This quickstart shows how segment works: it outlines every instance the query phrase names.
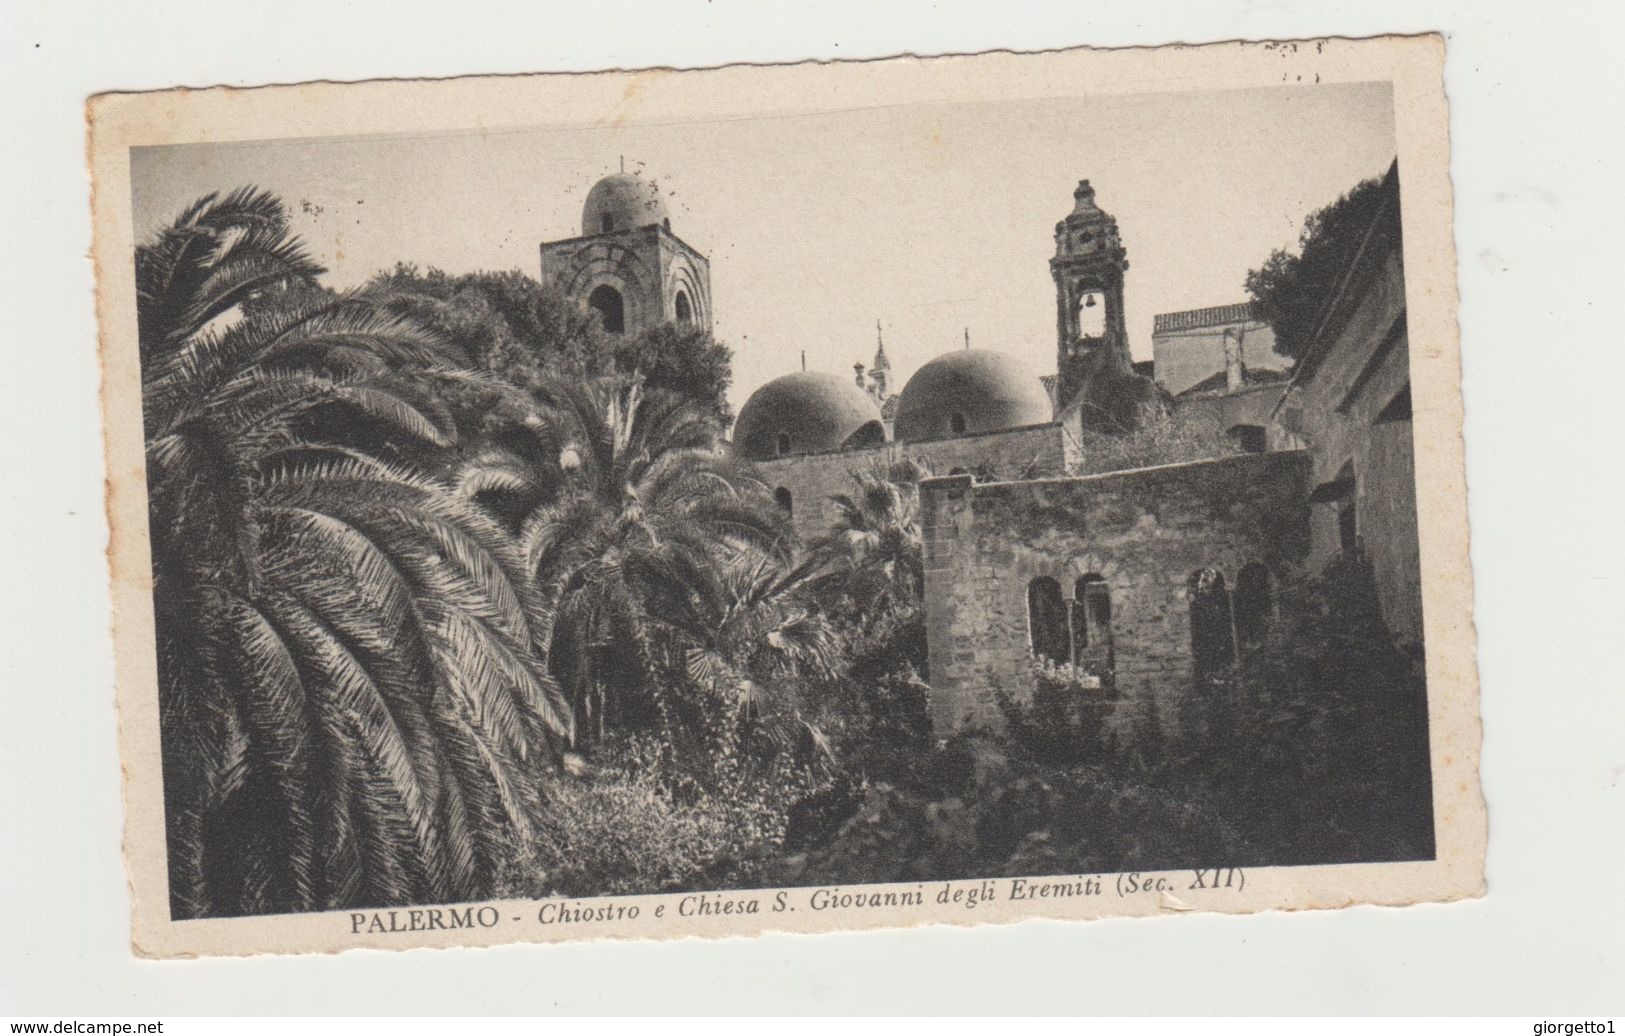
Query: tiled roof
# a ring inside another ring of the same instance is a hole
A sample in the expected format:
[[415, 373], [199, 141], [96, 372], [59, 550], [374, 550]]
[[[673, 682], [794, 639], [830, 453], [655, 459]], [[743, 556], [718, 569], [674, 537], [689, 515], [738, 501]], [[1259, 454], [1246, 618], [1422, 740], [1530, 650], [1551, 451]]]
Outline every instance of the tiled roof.
[[1254, 306], [1250, 301], [1236, 304], [1155, 315], [1153, 333], [1158, 333], [1227, 325], [1254, 319]]

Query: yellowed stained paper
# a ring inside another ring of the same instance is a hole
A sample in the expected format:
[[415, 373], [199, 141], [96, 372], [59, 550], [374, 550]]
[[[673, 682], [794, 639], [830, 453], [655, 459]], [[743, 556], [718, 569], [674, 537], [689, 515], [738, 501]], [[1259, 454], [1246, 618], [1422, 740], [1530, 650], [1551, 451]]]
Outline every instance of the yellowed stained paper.
[[101, 95], [89, 104], [126, 838], [136, 952], [155, 957], [687, 936], [1442, 902], [1482, 894], [1484, 847], [1442, 40], [1416, 37], [810, 64]]

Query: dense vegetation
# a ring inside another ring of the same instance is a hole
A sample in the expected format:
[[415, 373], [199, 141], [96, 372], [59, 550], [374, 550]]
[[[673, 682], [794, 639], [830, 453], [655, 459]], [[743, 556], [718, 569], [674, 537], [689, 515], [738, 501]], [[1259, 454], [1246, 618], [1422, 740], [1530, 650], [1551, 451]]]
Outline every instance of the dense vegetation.
[[[718, 447], [728, 414], [729, 351], [702, 332], [663, 328], [639, 337], [614, 336], [521, 273], [452, 275], [400, 266], [347, 293], [327, 289], [274, 196], [247, 189], [201, 199], [136, 252], [172, 909], [177, 918], [526, 895], [531, 896], [1148, 867], [1201, 861], [1288, 862], [1426, 854], [1430, 818], [1405, 809], [1426, 777], [1425, 740], [1395, 740], [1395, 715], [1420, 730], [1424, 715], [1416, 664], [1386, 643], [1356, 563], [1281, 612], [1296, 617], [1246, 654], [1203, 712], [1106, 723], [1106, 710], [1067, 692], [1066, 674], [1036, 673], [1032, 700], [1006, 702], [1006, 731], [932, 740], [915, 464], [856, 475], [827, 534], [802, 544], [754, 472]], [[1212, 454], [1194, 430], [1166, 421], [1093, 451], [1120, 467]]]
[[1310, 344], [1323, 310], [1336, 291], [1340, 278], [1353, 260], [1381, 205], [1382, 193], [1379, 179], [1368, 179], [1356, 185], [1338, 199], [1306, 217], [1299, 236], [1297, 253], [1276, 249], [1259, 268], [1249, 272], [1244, 282], [1259, 317], [1273, 326], [1277, 351], [1298, 360]]
[[172, 902], [178, 917], [481, 897], [539, 872], [560, 812], [544, 801], [544, 775], [614, 730], [662, 731], [669, 768], [703, 759], [719, 715], [736, 715], [750, 680], [826, 666], [831, 652], [824, 627], [791, 601], [794, 548], [780, 513], [758, 483], [717, 454], [728, 353], [702, 336], [667, 331], [615, 344], [520, 274], [454, 278], [399, 269], [351, 293], [328, 291], [274, 196], [247, 189], [201, 199], [136, 253]]

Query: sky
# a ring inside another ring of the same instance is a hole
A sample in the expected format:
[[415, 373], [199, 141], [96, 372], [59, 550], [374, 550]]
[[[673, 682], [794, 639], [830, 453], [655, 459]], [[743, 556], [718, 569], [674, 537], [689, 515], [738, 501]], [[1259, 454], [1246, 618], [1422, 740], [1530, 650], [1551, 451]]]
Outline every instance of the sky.
[[1131, 349], [1137, 359], [1149, 358], [1154, 314], [1245, 301], [1243, 278], [1276, 248], [1294, 246], [1303, 218], [1365, 178], [1381, 175], [1395, 156], [1391, 90], [1385, 82], [970, 103], [914, 104], [693, 122], [180, 145], [132, 150], [133, 212], [137, 239], [146, 239], [198, 195], [252, 183], [279, 193], [291, 209], [293, 229], [328, 269], [327, 284], [347, 288], [400, 261], [459, 273], [482, 269], [539, 272], [538, 244], [578, 235], [586, 191], [621, 163], [655, 181], [666, 195], [674, 233], [711, 259], [714, 335], [734, 349], [734, 408], [764, 382], [801, 366], [850, 376], [853, 362], [870, 363], [880, 320], [897, 387], [920, 365], [964, 342], [1009, 353], [1036, 373], [1054, 372], [1056, 303], [1048, 268], [1054, 225], [1070, 211], [1077, 180], [1090, 178], [1100, 207], [1116, 217], [1129, 260], [1124, 297]]

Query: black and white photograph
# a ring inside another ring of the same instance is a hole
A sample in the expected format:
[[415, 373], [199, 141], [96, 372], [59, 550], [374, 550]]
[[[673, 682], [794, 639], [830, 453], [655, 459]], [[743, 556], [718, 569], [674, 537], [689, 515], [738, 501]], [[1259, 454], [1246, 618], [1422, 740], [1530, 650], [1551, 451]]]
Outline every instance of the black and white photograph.
[[[324, 939], [563, 939], [889, 924], [1338, 904], [1338, 895], [1292, 893], [1295, 869], [1367, 865], [1340, 887], [1342, 901], [1406, 902], [1476, 894], [1478, 860], [1468, 859], [1441, 890], [1383, 889], [1383, 866], [1440, 861], [1439, 716], [1474, 718], [1471, 658], [1438, 657], [1452, 599], [1427, 596], [1418, 443], [1460, 437], [1452, 367], [1412, 386], [1418, 354], [1454, 356], [1453, 324], [1408, 320], [1418, 272], [1439, 267], [1409, 239], [1411, 155], [1400, 151], [1392, 80], [1267, 85], [939, 99], [854, 93], [849, 103], [718, 116], [641, 114], [635, 76], [610, 117], [466, 129], [190, 140], [128, 147], [128, 249], [115, 269], [134, 305], [150, 611], [148, 730], [163, 883], [147, 906], [165, 926], [273, 915], [330, 914]], [[1457, 741], [1453, 757], [1476, 783], [1476, 741]]]

